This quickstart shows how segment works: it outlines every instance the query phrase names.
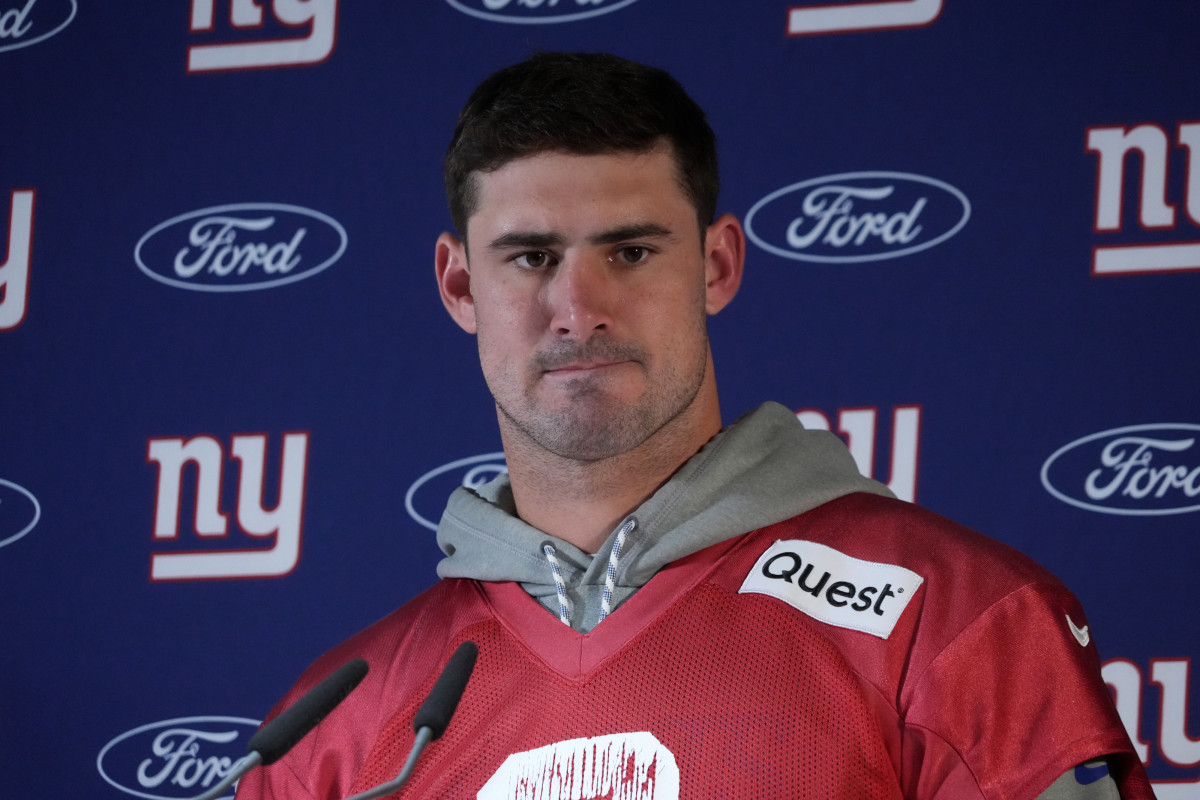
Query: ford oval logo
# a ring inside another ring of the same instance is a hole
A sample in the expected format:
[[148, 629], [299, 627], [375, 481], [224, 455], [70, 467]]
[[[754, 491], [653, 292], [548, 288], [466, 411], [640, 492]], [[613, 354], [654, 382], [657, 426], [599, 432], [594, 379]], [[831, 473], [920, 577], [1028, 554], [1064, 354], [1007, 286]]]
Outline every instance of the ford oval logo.
[[77, 0], [0, 0], [0, 52], [26, 47], [43, 41], [57, 34], [73, 21], [77, 12]]
[[822, 263], [853, 263], [895, 258], [933, 247], [956, 234], [967, 223], [972, 209], [966, 196], [952, 185], [935, 179], [909, 173], [880, 171], [844, 173], [807, 180], [778, 189], [757, 202], [746, 215], [745, 226], [748, 237], [758, 246], [783, 258]]
[[0, 478], [0, 547], [11, 544], [32, 531], [39, 521], [41, 512], [39, 503], [32, 493], [15, 483]]
[[[105, 781], [125, 793], [149, 800], [173, 800], [195, 796], [216, 785], [247, 752], [247, 744], [261, 723], [252, 719], [222, 716], [198, 716], [167, 720], [138, 727], [114, 738], [102, 748], [97, 758], [97, 768]], [[234, 795], [231, 787], [228, 797]]]
[[155, 226], [138, 241], [134, 253], [137, 266], [148, 276], [167, 285], [198, 291], [221, 292], [259, 290], [294, 282], [313, 276], [335, 263], [346, 249], [348, 239], [345, 229], [335, 220], [324, 214], [298, 206], [272, 203], [243, 203], [207, 208], [180, 215]]
[[1166, 515], [1200, 511], [1200, 424], [1165, 423], [1122, 427], [1090, 435], [1069, 443], [1052, 454], [1042, 466], [1041, 479], [1047, 491], [1063, 502], [1094, 512], [1123, 515]]
[[405, 495], [405, 507], [411, 517], [422, 526], [435, 531], [447, 498], [458, 487], [478, 488], [507, 470], [504, 452], [495, 452], [457, 460], [425, 473], [412, 484]]
[[638, 0], [540, 0], [445, 0], [449, 5], [466, 14], [490, 21], [521, 24], [540, 24], [570, 22], [612, 12], [632, 4]]

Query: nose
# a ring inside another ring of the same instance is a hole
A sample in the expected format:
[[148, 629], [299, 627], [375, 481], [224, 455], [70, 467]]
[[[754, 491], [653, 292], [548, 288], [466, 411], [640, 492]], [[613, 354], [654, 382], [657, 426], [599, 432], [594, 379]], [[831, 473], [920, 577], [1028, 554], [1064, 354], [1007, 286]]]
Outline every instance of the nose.
[[611, 272], [611, 264], [601, 256], [575, 255], [560, 262], [544, 288], [544, 298], [551, 328], [556, 335], [585, 340], [597, 332], [609, 331], [613, 323], [613, 314], [620, 300], [618, 287]]

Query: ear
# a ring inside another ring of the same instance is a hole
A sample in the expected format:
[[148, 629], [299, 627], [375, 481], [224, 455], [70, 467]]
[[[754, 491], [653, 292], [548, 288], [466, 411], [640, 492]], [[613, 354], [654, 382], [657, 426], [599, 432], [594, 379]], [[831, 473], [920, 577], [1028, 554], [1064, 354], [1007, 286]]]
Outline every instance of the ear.
[[706, 310], [709, 315], [715, 315], [730, 302], [738, 291], [743, 273], [745, 253], [745, 235], [738, 218], [726, 213], [716, 220], [707, 230], [704, 244], [705, 248]]
[[450, 233], [442, 233], [437, 239], [435, 247], [435, 270], [441, 298], [450, 315], [461, 328], [471, 334], [476, 333], [475, 309], [470, 284], [470, 274], [465, 245]]

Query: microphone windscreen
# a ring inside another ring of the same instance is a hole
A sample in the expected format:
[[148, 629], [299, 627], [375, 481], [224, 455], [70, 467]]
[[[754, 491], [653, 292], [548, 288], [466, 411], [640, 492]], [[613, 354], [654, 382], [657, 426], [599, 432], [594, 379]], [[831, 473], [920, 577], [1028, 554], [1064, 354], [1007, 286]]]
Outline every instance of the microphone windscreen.
[[476, 644], [471, 641], [465, 641], [456, 650], [441, 673], [423, 704], [416, 713], [413, 724], [414, 731], [418, 731], [423, 727], [430, 727], [432, 734], [431, 741], [440, 737], [448, 725], [462, 695], [473, 670], [478, 652]]
[[248, 751], [256, 751], [260, 753], [263, 765], [269, 765], [283, 756], [302, 738], [326, 716], [358, 685], [368, 672], [368, 664], [363, 658], [356, 658], [345, 664], [322, 681], [269, 723], [257, 731], [249, 742]]

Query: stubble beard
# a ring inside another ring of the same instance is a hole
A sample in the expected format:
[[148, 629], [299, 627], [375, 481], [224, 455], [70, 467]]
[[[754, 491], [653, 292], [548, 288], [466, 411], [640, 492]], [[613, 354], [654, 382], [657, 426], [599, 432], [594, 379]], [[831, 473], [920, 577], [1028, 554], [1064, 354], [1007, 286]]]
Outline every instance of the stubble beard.
[[[540, 352], [530, 363], [530, 376], [520, 396], [512, 400], [492, 389], [499, 413], [512, 429], [535, 448], [563, 459], [586, 463], [602, 461], [634, 450], [681, 416], [692, 406], [704, 382], [708, 359], [706, 320], [702, 313], [697, 324], [701, 343], [688, 364], [666, 363], [658, 374], [648, 373], [647, 353], [640, 345], [616, 343], [603, 337], [594, 338], [583, 344], [564, 342], [550, 350]], [[610, 395], [600, 378], [584, 377], [567, 387], [569, 391], [552, 405], [536, 397], [537, 380], [544, 371], [577, 360], [628, 361], [643, 371], [645, 387], [640, 397], [630, 402]]]

